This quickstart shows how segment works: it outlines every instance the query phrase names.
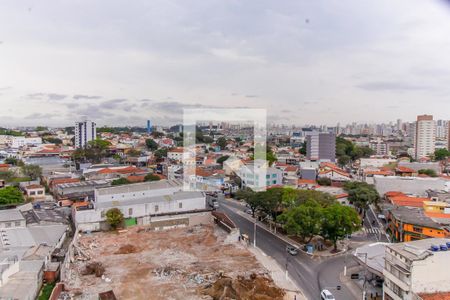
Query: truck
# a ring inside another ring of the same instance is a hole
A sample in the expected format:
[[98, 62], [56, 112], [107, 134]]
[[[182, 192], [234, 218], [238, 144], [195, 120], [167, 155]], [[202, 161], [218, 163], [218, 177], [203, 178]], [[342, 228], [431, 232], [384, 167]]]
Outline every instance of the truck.
[[218, 208], [219, 206], [219, 200], [223, 200], [224, 198], [224, 194], [220, 192], [212, 192], [206, 194], [206, 198], [208, 206], [212, 208], [214, 210]]

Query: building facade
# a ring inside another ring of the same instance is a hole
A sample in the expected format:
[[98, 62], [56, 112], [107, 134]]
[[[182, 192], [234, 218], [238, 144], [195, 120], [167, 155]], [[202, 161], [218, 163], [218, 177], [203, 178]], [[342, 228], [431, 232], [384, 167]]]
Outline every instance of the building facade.
[[96, 123], [92, 121], [87, 120], [83, 120], [83, 121], [75, 123], [75, 147], [78, 148], [82, 148], [87, 146], [88, 142], [96, 139]]
[[435, 149], [436, 125], [433, 119], [433, 115], [418, 115], [417, 118], [415, 134], [415, 158], [418, 159], [426, 157], [434, 153]]
[[307, 147], [307, 160], [319, 161], [317, 160], [335, 162], [336, 148], [336, 137], [335, 133], [327, 132], [328, 133], [322, 132], [316, 132], [311, 134], [306, 137]]
[[[436, 294], [450, 292], [450, 286], [448, 283], [450, 280], [450, 274], [448, 271], [448, 266], [450, 262], [450, 251], [447, 250], [450, 245], [450, 239], [431, 238], [412, 242], [392, 244], [386, 245], [385, 260], [385, 266], [383, 271], [384, 279], [383, 291], [384, 295], [383, 299], [390, 300], [410, 300], [421, 299], [418, 295], [425, 294]], [[435, 299], [445, 299], [436, 297]]]

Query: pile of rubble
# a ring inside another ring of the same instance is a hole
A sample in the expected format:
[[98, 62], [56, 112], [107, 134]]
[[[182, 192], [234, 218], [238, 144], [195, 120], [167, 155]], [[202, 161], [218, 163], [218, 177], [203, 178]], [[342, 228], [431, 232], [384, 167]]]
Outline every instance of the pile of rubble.
[[283, 290], [274, 285], [273, 281], [267, 277], [266, 277], [253, 274], [246, 278], [242, 276], [237, 276], [237, 278], [224, 277], [220, 278], [211, 285], [201, 290], [202, 293], [211, 297], [215, 300], [230, 299], [268, 300], [282, 300], [285, 294]]

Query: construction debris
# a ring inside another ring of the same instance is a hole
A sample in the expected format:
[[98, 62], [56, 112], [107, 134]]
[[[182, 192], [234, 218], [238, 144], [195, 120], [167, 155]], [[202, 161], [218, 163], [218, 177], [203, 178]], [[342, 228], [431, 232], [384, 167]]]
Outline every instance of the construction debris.
[[275, 286], [272, 280], [266, 277], [255, 275], [257, 274], [252, 274], [249, 278], [245, 278], [239, 275], [237, 278], [224, 277], [219, 279], [210, 286], [202, 290], [203, 294], [211, 296], [214, 300], [231, 299], [265, 300], [282, 300], [285, 294], [283, 290]]
[[96, 277], [102, 277], [105, 271], [105, 269], [102, 264], [103, 263], [97, 262], [93, 262], [86, 264], [84, 271], [80, 274], [83, 275], [90, 275], [95, 274]]
[[173, 229], [166, 231], [153, 231], [143, 227], [130, 228], [120, 233], [100, 232], [80, 236], [75, 254], [76, 258], [71, 265], [66, 287], [74, 299], [95, 299], [101, 292], [113, 290], [118, 299], [183, 299], [187, 300], [210, 299], [243, 299], [253, 300], [282, 299], [283, 291], [276, 287], [265, 270], [243, 244], [237, 242], [230, 244], [224, 243], [229, 235], [220, 228], [210, 225]]

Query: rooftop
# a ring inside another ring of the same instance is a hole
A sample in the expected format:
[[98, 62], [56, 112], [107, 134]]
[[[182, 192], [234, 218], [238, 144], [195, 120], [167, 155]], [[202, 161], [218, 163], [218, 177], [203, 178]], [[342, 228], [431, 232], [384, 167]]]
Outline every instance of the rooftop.
[[6, 210], [0, 210], [0, 222], [4, 222], [17, 221], [25, 220], [24, 217], [21, 212], [17, 209], [8, 209]]
[[394, 250], [394, 251], [411, 260], [421, 260], [430, 255], [437, 254], [446, 254], [450, 255], [450, 251], [444, 251], [432, 252], [428, 249], [430, 249], [432, 245], [440, 245], [445, 244], [450, 241], [450, 239], [442, 238], [430, 238], [408, 242], [391, 244], [386, 245], [386, 247]]
[[142, 191], [162, 189], [179, 187], [181, 190], [181, 183], [177, 181], [171, 180], [159, 180], [161, 181], [146, 182], [117, 186], [101, 188], [97, 189], [97, 195], [101, 196], [104, 195], [111, 195], [123, 193], [137, 192]]
[[390, 212], [394, 217], [396, 219], [401, 221], [405, 223], [412, 224], [432, 228], [441, 229], [442, 227], [424, 214], [424, 211], [420, 208], [402, 206], [391, 209]]

